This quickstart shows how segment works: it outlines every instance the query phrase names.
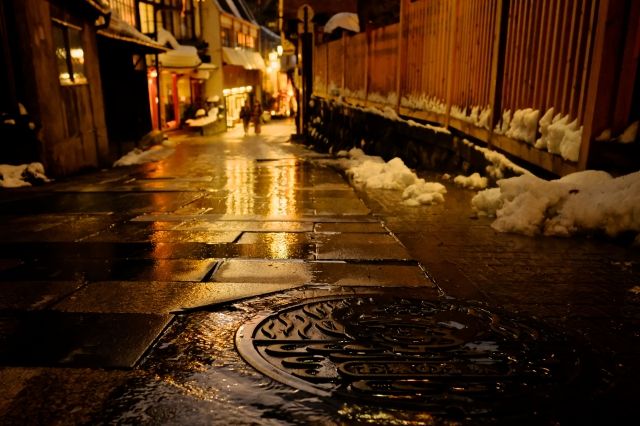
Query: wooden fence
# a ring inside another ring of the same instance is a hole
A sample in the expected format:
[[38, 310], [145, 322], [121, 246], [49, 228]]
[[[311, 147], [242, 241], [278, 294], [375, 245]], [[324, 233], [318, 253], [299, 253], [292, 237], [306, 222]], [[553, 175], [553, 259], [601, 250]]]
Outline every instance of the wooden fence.
[[[314, 47], [314, 93], [319, 96], [342, 97], [355, 105], [384, 104], [396, 108], [401, 115], [427, 120], [455, 128], [532, 163], [559, 174], [566, 174], [586, 167], [591, 141], [605, 128], [620, 133], [629, 122], [633, 89], [637, 72], [640, 18], [640, 1], [626, 0], [401, 0], [401, 18], [398, 24], [351, 35]], [[551, 107], [556, 118], [566, 118], [567, 123], [577, 120], [574, 129], [583, 128], [578, 161], [567, 160], [566, 156], [533, 147], [539, 135], [538, 122]], [[508, 131], [501, 121], [506, 111], [528, 111], [535, 121], [533, 132], [526, 136]]]

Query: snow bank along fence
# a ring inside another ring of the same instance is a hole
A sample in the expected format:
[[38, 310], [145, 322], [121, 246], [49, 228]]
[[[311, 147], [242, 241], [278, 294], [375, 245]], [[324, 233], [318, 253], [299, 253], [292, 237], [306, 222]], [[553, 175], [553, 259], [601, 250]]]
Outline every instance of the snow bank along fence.
[[561, 175], [586, 168], [591, 142], [606, 129], [611, 129], [613, 136], [621, 134], [630, 121], [640, 46], [640, 2], [630, 0], [401, 0], [400, 23], [342, 37], [314, 48], [314, 94], [321, 97], [338, 97], [358, 106], [391, 106], [401, 115], [430, 121], [449, 126], [529, 162]]

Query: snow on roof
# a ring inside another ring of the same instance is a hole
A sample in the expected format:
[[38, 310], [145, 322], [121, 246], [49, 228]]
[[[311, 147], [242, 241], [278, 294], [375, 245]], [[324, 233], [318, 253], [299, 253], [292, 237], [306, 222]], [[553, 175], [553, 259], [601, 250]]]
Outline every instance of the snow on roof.
[[202, 62], [197, 53], [197, 49], [193, 46], [187, 46], [179, 44], [173, 35], [167, 30], [159, 27], [157, 32], [158, 44], [163, 45], [163, 46], [169, 44], [173, 49], [159, 55], [158, 58], [162, 66], [173, 68], [194, 68], [200, 65]]
[[324, 32], [329, 33], [333, 32], [336, 28], [341, 28], [358, 33], [360, 31], [360, 27], [358, 15], [354, 13], [342, 12], [334, 15], [328, 20], [324, 27]]
[[107, 28], [99, 30], [98, 34], [107, 37], [124, 41], [130, 42], [151, 48], [157, 51], [166, 51], [167, 49], [161, 44], [149, 37], [145, 35], [120, 18], [117, 14], [113, 13], [109, 21], [109, 25]]
[[229, 65], [233, 65], [240, 66], [248, 70], [260, 70], [264, 71], [266, 68], [264, 60], [258, 52], [239, 49], [235, 49], [226, 47], [223, 47], [223, 61]]

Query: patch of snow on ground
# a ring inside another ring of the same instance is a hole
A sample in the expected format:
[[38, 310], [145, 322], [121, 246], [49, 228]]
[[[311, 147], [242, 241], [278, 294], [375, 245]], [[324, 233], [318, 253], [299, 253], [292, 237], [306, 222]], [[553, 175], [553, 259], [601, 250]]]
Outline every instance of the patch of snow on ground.
[[168, 157], [175, 152], [175, 143], [169, 140], [162, 142], [162, 144], [153, 146], [147, 150], [143, 150], [136, 148], [126, 154], [115, 162], [114, 163], [114, 167], [125, 166], [149, 163], [150, 162], [159, 161]]
[[479, 192], [472, 200], [472, 206], [478, 213], [497, 217], [491, 227], [501, 232], [511, 232], [534, 235], [568, 236], [580, 233], [603, 232], [612, 237], [628, 231], [640, 235], [640, 172], [614, 178], [606, 172], [589, 170], [572, 174], [556, 180], [547, 181], [529, 174], [499, 181], [499, 188], [494, 188]]
[[50, 181], [45, 174], [44, 166], [38, 162], [21, 165], [14, 165], [0, 164], [0, 187], [11, 188], [30, 186], [34, 183], [42, 183]]
[[423, 204], [429, 205], [444, 202], [445, 187], [440, 183], [428, 182], [420, 178], [404, 164], [400, 158], [395, 158], [386, 163], [381, 157], [369, 156], [359, 149], [354, 148], [349, 151], [349, 159], [338, 159], [338, 164], [346, 169], [347, 174], [355, 184], [366, 189], [383, 189], [403, 191], [402, 196], [404, 205], [417, 206]]
[[491, 165], [486, 168], [487, 173], [492, 177], [496, 179], [500, 179], [504, 177], [504, 170], [510, 170], [516, 174], [530, 174], [529, 171], [517, 165], [508, 159], [507, 157], [500, 153], [487, 148], [478, 146], [464, 138], [463, 143], [474, 148], [476, 150], [482, 153], [487, 160], [492, 163]]
[[488, 179], [485, 177], [481, 177], [479, 173], [476, 172], [469, 176], [458, 175], [454, 179], [454, 183], [466, 188], [473, 189], [483, 189], [487, 187], [488, 183]]

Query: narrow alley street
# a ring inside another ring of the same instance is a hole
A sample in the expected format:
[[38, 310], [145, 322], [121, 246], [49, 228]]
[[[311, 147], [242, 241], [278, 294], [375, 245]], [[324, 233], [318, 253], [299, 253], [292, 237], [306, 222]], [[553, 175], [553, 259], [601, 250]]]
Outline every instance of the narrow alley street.
[[474, 216], [469, 203], [475, 192], [441, 181], [447, 188], [446, 202], [432, 206], [407, 207], [399, 194], [383, 190], [364, 192], [352, 186], [326, 155], [290, 141], [292, 122], [274, 121], [264, 126], [262, 135], [243, 135], [241, 125], [220, 136], [170, 136], [177, 143], [174, 154], [161, 161], [85, 174], [34, 187], [0, 191], [0, 424], [152, 424], [175, 425], [386, 424], [618, 424], [632, 412], [640, 371], [640, 251], [623, 242], [587, 237], [561, 239], [497, 233], [490, 227], [492, 218]]

